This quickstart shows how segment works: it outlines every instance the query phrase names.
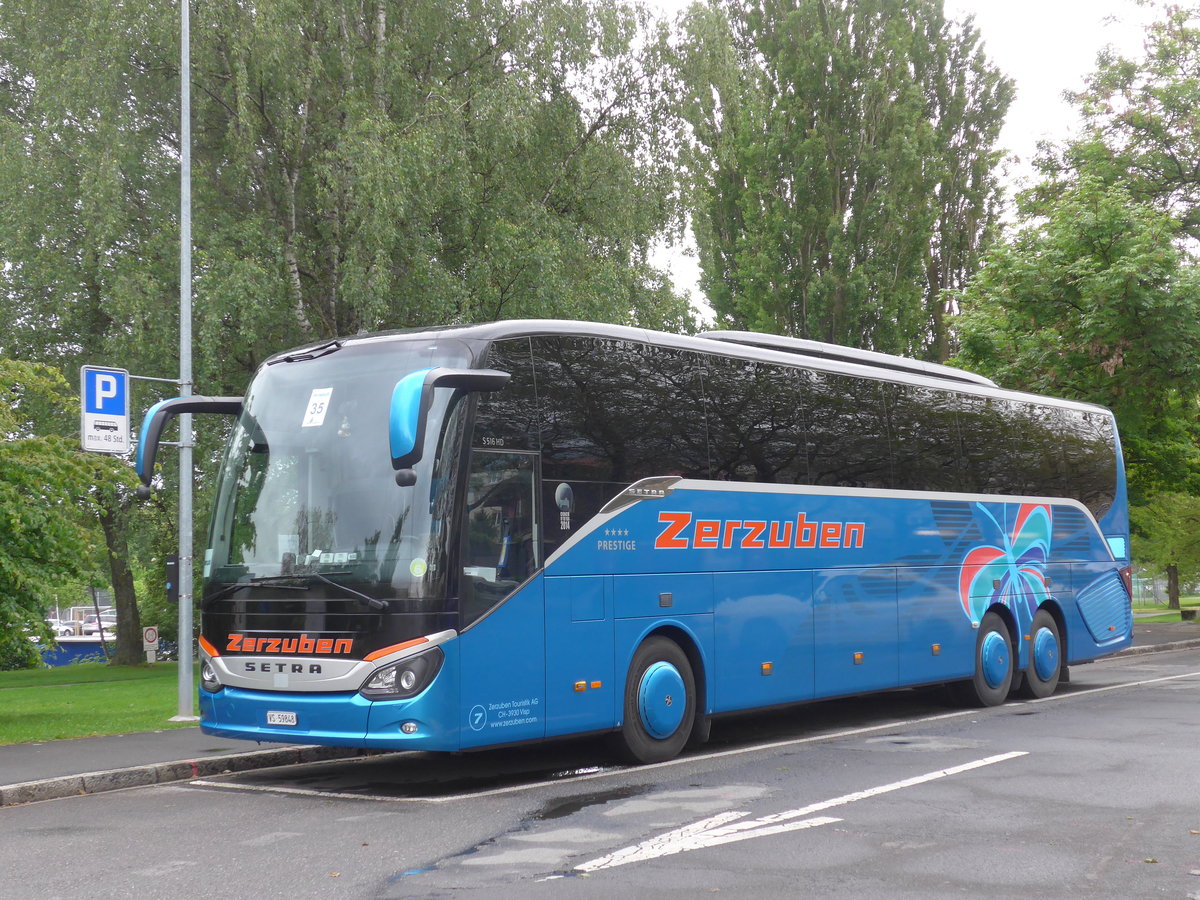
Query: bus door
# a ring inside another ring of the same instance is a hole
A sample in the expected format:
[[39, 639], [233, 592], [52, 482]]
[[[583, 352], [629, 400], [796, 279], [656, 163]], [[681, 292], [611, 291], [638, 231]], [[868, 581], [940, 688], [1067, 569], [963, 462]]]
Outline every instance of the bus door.
[[537, 461], [536, 453], [472, 449], [467, 483], [461, 553], [460, 604], [462, 623], [460, 641], [461, 745], [467, 747], [541, 738], [545, 733], [544, 670], [544, 603], [542, 579], [528, 580], [540, 567], [540, 526], [536, 499]]

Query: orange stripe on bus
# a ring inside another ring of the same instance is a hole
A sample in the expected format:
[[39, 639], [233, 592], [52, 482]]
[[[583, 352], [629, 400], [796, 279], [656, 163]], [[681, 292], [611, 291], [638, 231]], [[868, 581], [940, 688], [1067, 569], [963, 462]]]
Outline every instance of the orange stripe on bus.
[[365, 661], [372, 661], [402, 650], [428, 642], [428, 638], [422, 637], [416, 639], [382, 648], [372, 652], [365, 657]]
[[217, 650], [203, 635], [198, 637], [198, 642], [201, 648], [211, 657], [218, 657], [221, 655]]

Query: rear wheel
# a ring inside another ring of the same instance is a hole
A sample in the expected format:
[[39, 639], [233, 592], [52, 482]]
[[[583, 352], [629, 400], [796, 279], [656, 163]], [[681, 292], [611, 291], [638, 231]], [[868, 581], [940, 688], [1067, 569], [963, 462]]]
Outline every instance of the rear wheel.
[[627, 760], [639, 763], [659, 762], [677, 756], [693, 733], [696, 716], [694, 676], [687, 656], [677, 644], [665, 637], [652, 636], [640, 645], [631, 661], [625, 685], [623, 725], [619, 733], [619, 750]]
[[1050, 696], [1057, 688], [1062, 672], [1062, 653], [1060, 633], [1054, 617], [1042, 608], [1035, 614], [1030, 630], [1030, 644], [1029, 661], [1024, 673], [1024, 680], [1019, 693], [1025, 698], [1038, 699]]
[[1005, 701], [1012, 685], [1015, 670], [1012, 640], [1004, 621], [995, 613], [989, 612], [984, 615], [978, 630], [975, 657], [975, 671], [972, 679], [955, 685], [955, 698], [968, 705], [983, 706], [997, 706]]

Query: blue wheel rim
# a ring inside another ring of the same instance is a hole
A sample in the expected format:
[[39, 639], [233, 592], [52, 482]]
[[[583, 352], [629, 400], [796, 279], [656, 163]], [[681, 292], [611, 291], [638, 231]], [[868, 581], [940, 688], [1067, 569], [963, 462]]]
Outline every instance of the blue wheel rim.
[[639, 685], [638, 704], [640, 719], [647, 733], [658, 740], [666, 739], [676, 732], [682, 723], [686, 710], [686, 690], [683, 678], [674, 665], [664, 661], [658, 661], [647, 668], [643, 674]]
[[990, 631], [984, 636], [980, 653], [981, 670], [985, 681], [989, 687], [994, 689], [1002, 686], [1008, 676], [1011, 660], [1007, 642], [1001, 635], [994, 631]]
[[1032, 649], [1034, 669], [1039, 679], [1046, 682], [1053, 677], [1058, 668], [1059, 650], [1057, 638], [1049, 628], [1042, 627], [1038, 630], [1034, 636], [1032, 643]]

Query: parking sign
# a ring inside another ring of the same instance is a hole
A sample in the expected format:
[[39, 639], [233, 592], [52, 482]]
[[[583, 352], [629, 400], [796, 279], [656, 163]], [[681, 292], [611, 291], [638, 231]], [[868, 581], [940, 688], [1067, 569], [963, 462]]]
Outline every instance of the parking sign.
[[81, 417], [81, 445], [84, 450], [117, 453], [127, 452], [130, 448], [129, 407], [129, 373], [123, 369], [83, 366], [81, 371], [82, 412]]

